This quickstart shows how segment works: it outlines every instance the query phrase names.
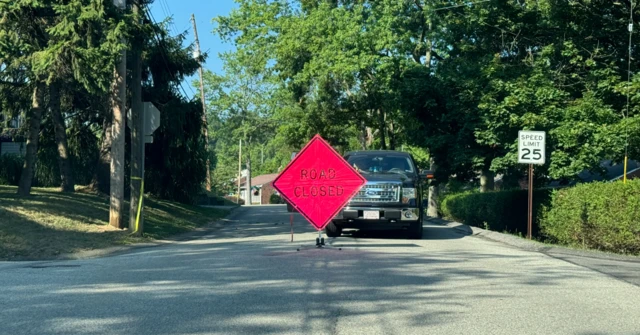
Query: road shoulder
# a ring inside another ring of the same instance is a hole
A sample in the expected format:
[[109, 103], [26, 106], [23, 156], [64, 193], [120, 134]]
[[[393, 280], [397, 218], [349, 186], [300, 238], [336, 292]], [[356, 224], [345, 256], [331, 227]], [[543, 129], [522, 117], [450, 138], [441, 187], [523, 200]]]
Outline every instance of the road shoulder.
[[584, 250], [546, 244], [535, 241], [530, 241], [514, 235], [492, 231], [456, 222], [435, 218], [429, 218], [428, 222], [453, 228], [457, 231], [465, 235], [472, 236], [508, 245], [523, 250], [541, 253], [554, 258], [558, 259], [602, 273], [631, 284], [640, 287], [640, 257], [634, 256], [614, 254], [593, 250]]

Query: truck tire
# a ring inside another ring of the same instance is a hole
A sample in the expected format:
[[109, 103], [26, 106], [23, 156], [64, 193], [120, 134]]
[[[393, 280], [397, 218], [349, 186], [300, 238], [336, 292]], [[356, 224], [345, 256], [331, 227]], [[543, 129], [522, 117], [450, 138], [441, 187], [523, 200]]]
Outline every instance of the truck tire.
[[412, 239], [422, 239], [423, 233], [423, 229], [422, 220], [420, 220], [416, 223], [411, 225], [410, 227], [409, 234], [409, 238]]
[[296, 212], [296, 211], [292, 205], [290, 203], [286, 202], [287, 207], [287, 211], [292, 213], [295, 212]]
[[339, 227], [332, 222], [330, 222], [325, 228], [325, 234], [329, 237], [340, 237], [342, 233], [342, 229], [343, 228]]

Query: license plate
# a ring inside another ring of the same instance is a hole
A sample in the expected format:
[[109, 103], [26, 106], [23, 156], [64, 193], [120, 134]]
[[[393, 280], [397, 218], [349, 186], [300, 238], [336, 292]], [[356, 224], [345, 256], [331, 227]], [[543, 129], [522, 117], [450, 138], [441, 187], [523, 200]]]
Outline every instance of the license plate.
[[379, 211], [364, 211], [363, 214], [364, 219], [379, 219]]

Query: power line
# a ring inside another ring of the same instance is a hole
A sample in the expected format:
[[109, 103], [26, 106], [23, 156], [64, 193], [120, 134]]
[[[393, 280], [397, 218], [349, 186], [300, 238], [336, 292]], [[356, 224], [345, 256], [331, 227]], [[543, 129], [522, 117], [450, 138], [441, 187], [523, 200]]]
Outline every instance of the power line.
[[[161, 51], [161, 55], [168, 71], [176, 82], [177, 82], [185, 95], [185, 98], [188, 98], [189, 96], [183, 86], [181, 81], [178, 80], [170, 69], [168, 63], [166, 55], [166, 51], [163, 46], [160, 38], [154, 29], [154, 35], [156, 38], [158, 46]], [[145, 11], [149, 20], [155, 24], [153, 25], [157, 25], [157, 23], [151, 12], [145, 7]], [[195, 93], [191, 87], [192, 86], [187, 86], [191, 89], [192, 97], [195, 96]]]
[[449, 6], [435, 9], [433, 11], [445, 10], [446, 9], [456, 8], [460, 7], [473, 5], [477, 4], [492, 1], [490, 0], [482, 0], [484, 1], [470, 2], [464, 3], [462, 4]]
[[160, 0], [161, 5], [165, 8], [167, 13], [166, 16], [170, 18], [169, 25], [171, 30], [172, 28], [174, 36], [179, 34], [179, 30], [177, 28], [173, 19], [173, 14], [166, 0]]

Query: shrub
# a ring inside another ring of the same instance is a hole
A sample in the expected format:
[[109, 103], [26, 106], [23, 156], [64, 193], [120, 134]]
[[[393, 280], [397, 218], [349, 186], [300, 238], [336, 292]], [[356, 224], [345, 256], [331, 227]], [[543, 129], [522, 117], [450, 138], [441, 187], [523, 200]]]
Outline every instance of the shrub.
[[0, 185], [9, 185], [18, 186], [23, 164], [23, 156], [15, 154], [5, 154], [0, 156]]
[[282, 204], [286, 203], [284, 201], [279, 195], [275, 194], [271, 194], [269, 202], [271, 204]]
[[625, 184], [621, 182], [602, 182], [582, 184], [555, 192], [552, 198], [551, 205], [545, 209], [541, 224], [543, 235], [552, 242], [567, 245], [613, 252], [639, 254], [640, 250], [640, 180], [632, 180]]
[[[470, 225], [496, 231], [527, 234], [528, 190], [513, 190], [507, 191], [480, 193], [463, 193], [446, 196], [441, 204], [443, 215], [448, 218]], [[550, 190], [535, 190], [533, 201], [533, 222], [532, 232], [533, 236], [538, 236], [538, 217], [543, 205], [548, 203], [550, 196]]]
[[206, 177], [206, 162], [208, 155], [205, 145], [205, 140], [202, 134], [202, 108], [198, 101], [187, 102], [176, 97], [162, 97], [166, 103], [158, 105], [161, 112], [161, 125], [153, 134], [153, 143], [146, 145], [146, 164], [145, 187], [148, 192], [160, 198], [187, 203], [194, 203], [201, 189]]

